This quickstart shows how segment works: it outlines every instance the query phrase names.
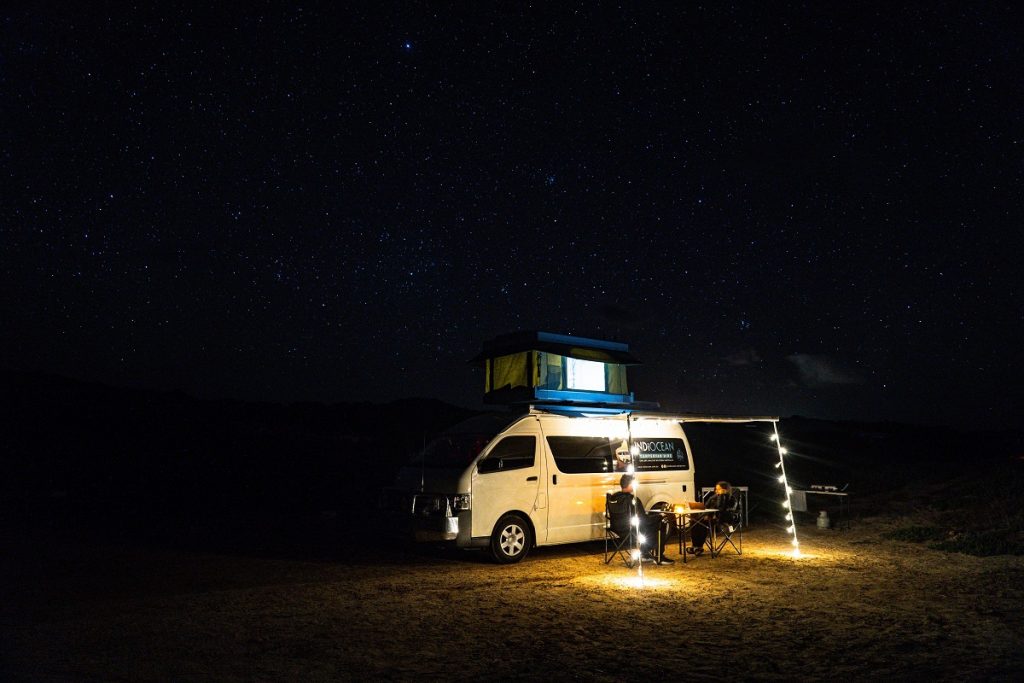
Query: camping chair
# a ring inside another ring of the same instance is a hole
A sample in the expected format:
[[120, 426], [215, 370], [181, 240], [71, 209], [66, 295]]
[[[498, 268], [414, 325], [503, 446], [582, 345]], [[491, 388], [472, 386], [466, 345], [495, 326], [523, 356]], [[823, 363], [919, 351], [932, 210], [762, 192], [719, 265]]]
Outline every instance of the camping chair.
[[631, 523], [632, 513], [631, 506], [627, 500], [621, 498], [613, 498], [614, 494], [607, 493], [606, 497], [605, 518], [605, 552], [604, 561], [606, 565], [617, 555], [622, 558], [627, 567], [631, 568], [634, 563], [632, 552], [635, 545], [634, 528]]
[[715, 521], [716, 527], [715, 546], [712, 550], [712, 557], [720, 555], [727, 545], [731, 546], [738, 555], [742, 555], [743, 510], [741, 497], [737, 492], [733, 491], [729, 498], [729, 504], [718, 513]]

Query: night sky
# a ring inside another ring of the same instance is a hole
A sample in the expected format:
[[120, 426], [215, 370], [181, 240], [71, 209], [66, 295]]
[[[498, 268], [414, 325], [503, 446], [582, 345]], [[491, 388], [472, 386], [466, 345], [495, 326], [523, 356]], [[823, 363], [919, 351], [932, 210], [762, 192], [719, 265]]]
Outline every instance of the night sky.
[[492, 336], [523, 328], [623, 340], [644, 363], [631, 374], [637, 397], [680, 410], [959, 424], [968, 427], [1019, 426], [1024, 407], [1022, 286], [1024, 137], [1021, 18], [1013, 4], [936, 2], [905, 10], [888, 3], [690, 4], [594, 8], [590, 3], [485, 3], [219, 8], [33, 5], [0, 13], [0, 367], [214, 397], [280, 401], [386, 400], [422, 395], [474, 407], [483, 393], [482, 371], [465, 363]]

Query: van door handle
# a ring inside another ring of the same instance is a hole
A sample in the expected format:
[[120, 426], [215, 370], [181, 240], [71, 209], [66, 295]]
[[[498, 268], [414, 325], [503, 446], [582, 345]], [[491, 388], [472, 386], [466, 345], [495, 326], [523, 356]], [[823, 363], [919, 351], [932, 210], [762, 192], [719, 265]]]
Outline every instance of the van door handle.
[[537, 481], [539, 477], [535, 476], [529, 476], [531, 477], [527, 477], [526, 481]]
[[552, 483], [553, 485], [557, 485], [557, 474], [553, 474], [555, 475], [552, 475]]

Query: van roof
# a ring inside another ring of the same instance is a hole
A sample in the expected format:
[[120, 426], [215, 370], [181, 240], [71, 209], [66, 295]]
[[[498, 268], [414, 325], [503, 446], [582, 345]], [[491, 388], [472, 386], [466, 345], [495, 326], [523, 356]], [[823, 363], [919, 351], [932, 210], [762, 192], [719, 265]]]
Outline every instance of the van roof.
[[672, 413], [656, 411], [633, 411], [621, 409], [610, 410], [606, 409], [590, 408], [583, 406], [578, 407], [533, 405], [529, 408], [531, 414], [554, 414], [570, 417], [579, 417], [613, 419], [621, 419], [627, 415], [636, 420], [670, 420], [684, 422], [735, 423], [766, 422], [779, 422], [779, 416], [758, 416], [718, 415], [691, 413]]

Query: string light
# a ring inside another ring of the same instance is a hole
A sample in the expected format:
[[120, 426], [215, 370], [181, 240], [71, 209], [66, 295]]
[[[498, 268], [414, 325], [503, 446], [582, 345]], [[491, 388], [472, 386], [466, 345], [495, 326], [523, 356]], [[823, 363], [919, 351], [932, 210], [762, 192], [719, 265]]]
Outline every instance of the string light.
[[778, 430], [777, 422], [773, 422], [773, 432], [769, 437], [772, 442], [776, 444], [779, 460], [774, 466], [782, 471], [778, 478], [778, 482], [783, 485], [786, 493], [786, 499], [781, 503], [783, 508], [787, 510], [785, 517], [786, 521], [792, 522], [785, 530], [792, 535], [791, 544], [794, 549], [792, 553], [794, 557], [800, 557], [799, 542], [797, 535], [795, 519], [792, 511], [791, 496], [793, 489], [788, 484], [785, 468], [785, 463], [784, 456], [788, 453], [787, 449], [782, 446]]
[[635, 468], [634, 463], [638, 460], [639, 448], [633, 441], [632, 434], [631, 413], [627, 412], [625, 416], [627, 429], [627, 444], [631, 455], [629, 464], [627, 466], [627, 473], [632, 477], [633, 485], [633, 495], [632, 499], [633, 511], [632, 522], [637, 531], [636, 536], [636, 545], [632, 552], [632, 556], [638, 569], [638, 581], [641, 588], [644, 584], [642, 549], [642, 545], [645, 539], [639, 532], [640, 521], [637, 512], [638, 481], [635, 476]]

